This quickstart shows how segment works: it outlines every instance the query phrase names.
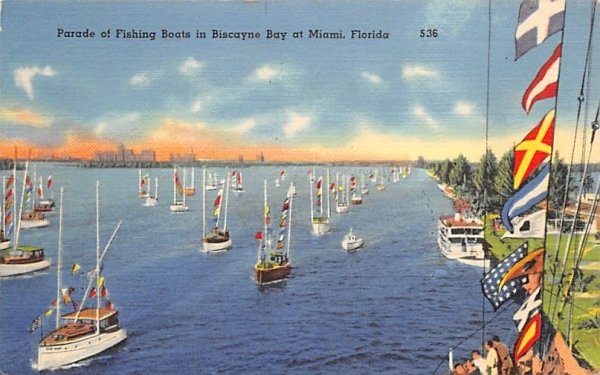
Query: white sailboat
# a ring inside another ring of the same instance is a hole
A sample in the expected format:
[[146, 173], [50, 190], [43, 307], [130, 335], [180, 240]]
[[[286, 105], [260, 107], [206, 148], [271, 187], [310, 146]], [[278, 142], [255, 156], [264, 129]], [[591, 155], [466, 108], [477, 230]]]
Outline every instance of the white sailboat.
[[232, 188], [235, 193], [239, 193], [244, 192], [243, 184], [243, 180], [242, 173], [239, 171], [235, 171], [232, 173], [232, 177], [234, 178], [233, 182], [233, 186]]
[[[322, 176], [316, 181], [317, 197], [317, 204], [319, 208], [319, 216], [315, 216], [313, 201], [313, 192], [312, 182], [309, 181], [310, 193], [310, 209], [312, 229], [314, 234], [319, 235], [323, 235], [331, 231], [330, 216], [330, 201], [328, 192], [326, 195], [326, 201], [327, 207], [325, 213], [323, 209], [323, 178]], [[329, 187], [329, 171], [327, 171], [326, 186]]]
[[362, 195], [366, 195], [369, 194], [369, 191], [367, 183], [364, 177], [364, 175], [361, 175], [361, 193]]
[[204, 189], [207, 191], [217, 190], [218, 180], [216, 173], [211, 174], [210, 172], [207, 172], [207, 178], [205, 183], [204, 184]]
[[24, 197], [27, 187], [27, 179], [24, 177], [27, 176], [29, 162], [26, 162], [25, 172], [24, 170], [23, 188], [20, 200], [20, 205], [19, 209], [20, 213], [18, 217], [14, 240], [12, 249], [8, 255], [0, 256], [0, 277], [15, 276], [29, 273], [49, 268], [51, 263], [49, 259], [45, 258], [44, 249], [40, 247], [27, 245], [19, 245], [20, 233], [22, 223], [21, 216], [23, 209]]
[[158, 181], [158, 177], [155, 177], [155, 181], [154, 186], [155, 186], [154, 195], [149, 195], [146, 199], [143, 205], [146, 207], [154, 207], [158, 205], [158, 190], [159, 186]]
[[[182, 185], [179, 179], [177, 172], [177, 168], [175, 165], [174, 169], [173, 186], [173, 202], [170, 206], [170, 211], [178, 213], [181, 212], [185, 212], [189, 211], [189, 207], [186, 204], [186, 196], [184, 193], [183, 187], [185, 184], [185, 173], [184, 177], [183, 185]], [[178, 195], [182, 195], [182, 200], [177, 199]]]
[[46, 217], [44, 212], [35, 211], [36, 203], [36, 194], [34, 191], [34, 186], [36, 179], [34, 170], [34, 174], [33, 181], [27, 174], [25, 177], [25, 188], [24, 192], [27, 208], [21, 210], [20, 221], [20, 229], [30, 229], [47, 227], [50, 223]]
[[350, 231], [346, 234], [341, 242], [341, 245], [344, 250], [349, 251], [354, 251], [359, 249], [363, 246], [364, 242], [365, 241], [361, 238], [360, 238], [354, 234], [352, 228], [350, 228]]
[[[214, 202], [213, 214], [214, 226], [208, 235], [206, 231], [206, 189], [203, 189], [203, 214], [202, 221], [203, 225], [202, 232], [202, 241], [203, 251], [208, 253], [229, 250], [232, 246], [232, 240], [230, 237], [227, 227], [227, 216], [229, 189], [229, 178], [227, 178], [225, 187], [220, 189]], [[223, 194], [225, 194], [225, 205], [224, 210], [223, 229], [219, 228], [219, 224], [221, 216]], [[203, 170], [203, 186], [206, 186], [206, 170]]]
[[149, 181], [149, 177], [146, 175], [142, 176], [142, 171], [140, 167], [138, 170], [138, 197], [141, 198], [147, 198], [149, 194], [149, 187], [148, 185]]
[[[89, 282], [79, 309], [73, 312], [61, 316], [60, 310], [61, 300], [65, 297], [61, 296], [61, 264], [58, 265], [57, 280], [56, 328], [41, 339], [38, 346], [37, 365], [38, 371], [58, 368], [96, 355], [115, 346], [127, 338], [127, 331], [120, 327], [117, 309], [107, 300], [105, 307], [100, 307], [100, 299], [108, 297], [104, 284], [104, 279], [101, 275], [101, 263], [122, 222], [118, 224], [102, 253], [100, 253], [99, 206], [99, 181], [96, 185], [96, 266], [93, 272], [93, 277]], [[91, 299], [95, 297], [96, 306], [84, 308], [87, 296]], [[62, 230], [59, 230], [59, 263], [62, 263], [61, 255], [62, 249]], [[62, 191], [61, 198], [60, 228], [62, 228]], [[91, 287], [93, 281], [95, 286]]]
[[47, 180], [47, 187], [50, 191], [51, 195], [49, 198], [45, 197], [42, 177], [41, 175], [39, 178], [38, 192], [39, 200], [35, 206], [34, 210], [39, 212], [43, 212], [50, 213], [52, 212], [55, 205], [53, 196], [52, 183], [52, 176], [49, 176]]
[[342, 180], [343, 182], [341, 186], [339, 184], [339, 172], [336, 175], [336, 192], [335, 197], [336, 205], [335, 209], [336, 213], [346, 213], [349, 211], [348, 198], [348, 191], [345, 180], [345, 176], [342, 176]]
[[[196, 168], [192, 167], [191, 176], [191, 183], [189, 186], [185, 186], [184, 192], [186, 196], [193, 196], [195, 193], [195, 169]], [[184, 167], [184, 181], [185, 179], [186, 173], [186, 169]]]

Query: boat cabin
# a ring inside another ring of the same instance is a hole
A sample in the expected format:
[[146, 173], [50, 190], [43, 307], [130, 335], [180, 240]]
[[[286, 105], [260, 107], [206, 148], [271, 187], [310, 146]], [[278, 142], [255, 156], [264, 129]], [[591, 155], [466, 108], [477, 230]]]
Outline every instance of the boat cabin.
[[[40, 341], [40, 346], [47, 346], [64, 344], [70, 341], [92, 334], [96, 334], [96, 317], [97, 313], [95, 308], [87, 308], [80, 311], [79, 316], [77, 316], [77, 311], [62, 315], [62, 318], [65, 324], [49, 334]], [[100, 322], [100, 333], [115, 331], [119, 329], [118, 311], [105, 308], [99, 308], [98, 315]]]
[[44, 249], [39, 247], [22, 245], [23, 246], [18, 246], [17, 250], [8, 255], [2, 256], [0, 258], [0, 264], [26, 264], [39, 262], [45, 259], [44, 253]]

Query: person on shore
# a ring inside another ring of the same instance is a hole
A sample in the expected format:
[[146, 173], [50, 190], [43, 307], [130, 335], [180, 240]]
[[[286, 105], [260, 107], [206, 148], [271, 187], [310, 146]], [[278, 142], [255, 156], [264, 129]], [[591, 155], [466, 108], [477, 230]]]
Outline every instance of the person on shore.
[[486, 373], [486, 363], [485, 359], [481, 356], [481, 352], [478, 350], [473, 350], [472, 352], [471, 359], [472, 357], [472, 362], [482, 375]]
[[496, 351], [498, 355], [499, 365], [499, 375], [510, 375], [513, 365], [512, 359], [510, 355], [510, 352], [506, 345], [502, 343], [497, 335], [492, 338], [493, 346]]
[[485, 350], [487, 351], [486, 360], [486, 370], [485, 375], [499, 375], [499, 366], [498, 368], [499, 363], [497, 351], [493, 348], [493, 341], [490, 340], [485, 343]]

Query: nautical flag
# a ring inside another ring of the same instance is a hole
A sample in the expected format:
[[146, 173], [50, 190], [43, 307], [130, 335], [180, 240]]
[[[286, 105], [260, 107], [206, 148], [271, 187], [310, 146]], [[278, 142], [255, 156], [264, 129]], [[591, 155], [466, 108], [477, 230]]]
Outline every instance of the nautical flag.
[[79, 306], [79, 304], [76, 300], [72, 299], [72, 305], [74, 310], [78, 310]]
[[92, 288], [90, 292], [89, 293], [88, 299], [89, 298], [93, 298], [97, 295], [96, 290], [95, 288]]
[[175, 181], [177, 192], [179, 195], [183, 195], [183, 187], [181, 183], [177, 174], [176, 172], [174, 177], [175, 179]]
[[48, 317], [52, 315], [53, 311], [52, 307], [51, 309], [50, 307], [49, 309], [45, 311], [44, 316]]
[[260, 240], [264, 239], [263, 238], [262, 232], [261, 231], [257, 231], [259, 232], [256, 232], [255, 237], [255, 239]]
[[105, 308], [109, 310], [114, 310], [114, 305], [109, 301], [107, 301], [105, 305]]
[[101, 291], [101, 297], [103, 297], [103, 298], [107, 296], [108, 295], [108, 291], [107, 290], [104, 286], [102, 286]]
[[319, 178], [316, 183], [316, 185], [315, 183], [316, 189], [320, 190], [322, 186], [322, 177], [319, 177]]
[[539, 339], [541, 335], [542, 318], [542, 314], [539, 312], [528, 321], [521, 332], [519, 338], [515, 344], [514, 349], [514, 355], [515, 363], [518, 363], [519, 359], [529, 351]]
[[213, 217], [215, 217], [219, 216], [220, 212], [221, 204], [221, 198], [223, 193], [223, 189], [220, 189], [215, 199], [214, 204]]
[[528, 254], [512, 266], [510, 270], [503, 276], [498, 287], [500, 289], [508, 282], [515, 279], [534, 274], [540, 274], [543, 272], [544, 256], [544, 248], [542, 247]]
[[53, 299], [55, 300], [52, 300], [51, 305], [53, 306], [57, 306], [58, 302], [57, 299]]
[[333, 183], [330, 183], [329, 190], [332, 192], [336, 191], [335, 190], [335, 183], [331, 182]]
[[42, 323], [42, 318], [43, 317], [39, 316], [32, 321], [29, 328], [29, 332], [31, 333], [40, 327], [41, 327]]
[[563, 29], [564, 23], [565, 0], [523, 0], [519, 11], [518, 24], [515, 37], [516, 45], [516, 53], [515, 60], [519, 59], [523, 54], [542, 43], [551, 35]]
[[14, 180], [14, 175], [11, 174], [8, 179], [6, 183], [6, 189], [10, 189], [8, 188], [13, 184]]
[[533, 179], [524, 186], [511, 197], [507, 201], [502, 208], [501, 219], [504, 226], [512, 233], [513, 229], [511, 219], [524, 213], [546, 198], [547, 194], [548, 178], [550, 165], [548, 162], [540, 173]]
[[72, 274], [73, 274], [77, 273], [80, 269], [80, 265], [76, 263], [75, 262], [72, 266], [72, 270], [71, 268]]
[[66, 304], [70, 304], [71, 302], [70, 294], [71, 294], [70, 288], [64, 288], [60, 290], [63, 297], [63, 303]]
[[104, 286], [104, 282], [105, 280], [104, 276], [99, 276], [98, 281], [98, 287], [100, 287]]
[[40, 185], [37, 190], [37, 193], [38, 197], [42, 197], [43, 195], [43, 191]]
[[542, 304], [541, 297], [541, 287], [538, 287], [532, 294], [528, 296], [517, 312], [513, 316], [513, 320], [519, 332], [522, 332], [525, 326], [536, 313], [539, 313]]
[[527, 281], [527, 277], [524, 276], [520, 278], [514, 279], [500, 287], [500, 284], [503, 278], [512, 268], [512, 267], [527, 255], [528, 247], [527, 241], [521, 245], [512, 253], [506, 257], [487, 273], [481, 281], [482, 289], [484, 295], [490, 302], [495, 310], [499, 308], [503, 303], [511, 299], [519, 290], [522, 285]]
[[557, 95], [559, 69], [560, 65], [561, 50], [562, 44], [559, 43], [552, 55], [544, 64], [525, 92], [522, 99], [522, 107], [528, 114], [533, 106], [537, 101], [554, 97]]
[[47, 181], [47, 188], [50, 189], [52, 188], [52, 177], [53, 176], [49, 175]]
[[553, 145], [555, 122], [555, 110], [551, 109], [544, 117], [537, 126], [532, 129], [515, 148], [514, 175], [514, 190], [518, 189], [524, 180], [526, 180], [533, 171], [538, 168], [547, 157], [551, 155]]

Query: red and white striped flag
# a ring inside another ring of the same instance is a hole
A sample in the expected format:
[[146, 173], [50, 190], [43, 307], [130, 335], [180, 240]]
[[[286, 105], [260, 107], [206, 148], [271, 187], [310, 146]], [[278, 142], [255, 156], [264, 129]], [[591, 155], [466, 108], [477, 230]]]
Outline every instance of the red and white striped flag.
[[559, 69], [560, 65], [561, 50], [562, 44], [559, 44], [556, 48], [551, 56], [543, 65], [525, 92], [522, 99], [522, 107], [528, 114], [532, 107], [537, 101], [554, 97], [557, 95]]

